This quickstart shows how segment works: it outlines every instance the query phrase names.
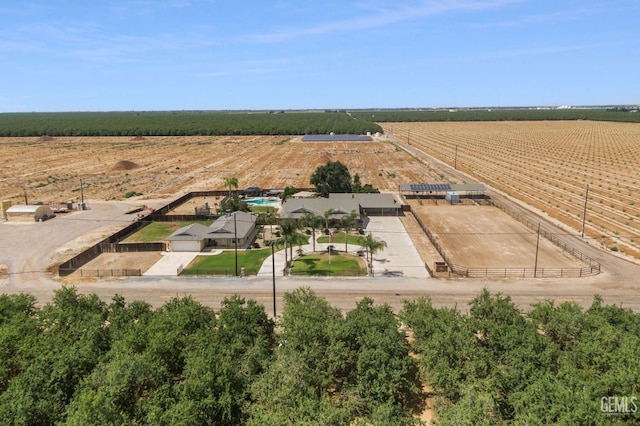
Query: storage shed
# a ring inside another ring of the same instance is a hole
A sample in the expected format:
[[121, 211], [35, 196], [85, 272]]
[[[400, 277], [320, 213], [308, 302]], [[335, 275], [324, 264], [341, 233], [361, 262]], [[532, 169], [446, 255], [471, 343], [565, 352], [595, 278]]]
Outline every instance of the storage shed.
[[25, 222], [42, 221], [54, 217], [53, 211], [49, 206], [41, 205], [15, 205], [10, 207], [6, 210], [7, 220], [11, 222]]
[[461, 202], [460, 201], [460, 198], [458, 193], [454, 191], [447, 191], [445, 197], [446, 200], [452, 204]]

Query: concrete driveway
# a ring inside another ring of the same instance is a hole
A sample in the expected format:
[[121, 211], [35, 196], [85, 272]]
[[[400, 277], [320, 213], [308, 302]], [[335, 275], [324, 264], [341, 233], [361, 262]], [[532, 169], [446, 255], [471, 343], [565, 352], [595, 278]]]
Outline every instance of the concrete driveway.
[[186, 267], [196, 256], [203, 255], [216, 255], [222, 252], [222, 250], [217, 250], [212, 252], [161, 252], [162, 258], [157, 262], [142, 275], [147, 276], [177, 276], [177, 271], [180, 266]]
[[[365, 231], [375, 237], [387, 242], [387, 248], [373, 256], [373, 268], [375, 277], [397, 277], [430, 278], [425, 266], [404, 227], [398, 217], [370, 217]], [[284, 252], [282, 250], [275, 253], [275, 266], [276, 276], [282, 276], [285, 264]], [[270, 255], [263, 264], [257, 276], [272, 276], [272, 259]], [[322, 244], [316, 243], [316, 251], [326, 251], [328, 244]], [[311, 244], [301, 247], [305, 253], [311, 253], [313, 248]], [[361, 248], [357, 246], [349, 245], [349, 251], [354, 253]], [[341, 244], [333, 244], [339, 250], [345, 247]], [[294, 247], [294, 259], [296, 255], [297, 247]]]

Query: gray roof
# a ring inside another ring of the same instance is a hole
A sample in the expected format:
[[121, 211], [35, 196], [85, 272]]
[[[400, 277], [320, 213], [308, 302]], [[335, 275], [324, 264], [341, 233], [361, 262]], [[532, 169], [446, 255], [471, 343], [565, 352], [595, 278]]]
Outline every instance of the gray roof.
[[386, 193], [332, 193], [328, 195], [330, 200], [337, 200], [341, 201], [345, 199], [354, 199], [362, 209], [385, 208], [398, 208], [400, 207], [392, 194]]
[[198, 223], [194, 223], [181, 228], [177, 230], [168, 237], [167, 238], [168, 241], [195, 241], [204, 239], [209, 227]]
[[[188, 225], [179, 229], [166, 238], [169, 241], [196, 241], [204, 239], [230, 238], [234, 238], [237, 229], [237, 237], [240, 239], [245, 238], [251, 233], [255, 226], [256, 217], [246, 212], [237, 211], [232, 213], [228, 216], [225, 215], [220, 217], [208, 227], [204, 225], [196, 223]], [[234, 216], [235, 214], [236, 220], [234, 225]]]
[[335, 212], [328, 218], [333, 219], [339, 219], [355, 210], [359, 215], [360, 209], [358, 202], [354, 199], [334, 200], [319, 197], [317, 198], [296, 198], [288, 199], [282, 204], [281, 218], [292, 218], [299, 219], [307, 213], [312, 213], [318, 216], [324, 216], [324, 213], [331, 209]]

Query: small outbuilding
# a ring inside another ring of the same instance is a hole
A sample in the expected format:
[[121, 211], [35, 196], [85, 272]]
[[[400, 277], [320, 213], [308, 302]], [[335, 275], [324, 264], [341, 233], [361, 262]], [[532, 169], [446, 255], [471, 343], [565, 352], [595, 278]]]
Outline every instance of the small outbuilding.
[[244, 188], [243, 194], [244, 192], [245, 197], [260, 197], [263, 195], [263, 191], [261, 188], [257, 187], [249, 187], [245, 189]]
[[36, 222], [45, 220], [54, 217], [53, 211], [49, 206], [43, 205], [16, 205], [9, 207], [6, 211], [6, 217], [9, 222]]

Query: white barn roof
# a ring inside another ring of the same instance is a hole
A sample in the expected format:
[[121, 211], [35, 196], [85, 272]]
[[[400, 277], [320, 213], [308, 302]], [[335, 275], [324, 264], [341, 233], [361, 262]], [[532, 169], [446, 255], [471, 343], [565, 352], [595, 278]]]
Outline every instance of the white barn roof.
[[40, 205], [14, 205], [6, 209], [7, 213], [26, 213], [24, 214], [30, 213], [34, 214], [41, 208], [46, 206]]

